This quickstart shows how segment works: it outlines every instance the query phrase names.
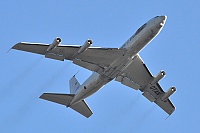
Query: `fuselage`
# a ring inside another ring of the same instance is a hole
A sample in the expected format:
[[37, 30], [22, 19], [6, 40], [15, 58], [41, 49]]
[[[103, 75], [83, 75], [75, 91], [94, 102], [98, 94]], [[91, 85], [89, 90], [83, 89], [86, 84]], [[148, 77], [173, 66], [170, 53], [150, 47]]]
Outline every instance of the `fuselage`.
[[133, 60], [134, 56], [138, 54], [145, 46], [157, 36], [163, 27], [165, 23], [166, 19], [166, 16], [158, 16], [153, 18], [139, 28], [134, 35], [129, 38], [120, 48], [120, 49], [124, 49], [125, 53], [120, 57], [111, 63], [111, 65], [105, 68], [104, 69], [103, 73], [99, 74], [95, 72], [81, 85], [78, 91], [70, 104], [71, 105], [75, 104], [81, 100], [82, 100], [95, 93], [96, 92], [106, 84], [112, 80], [117, 77], [118, 74], [123, 73], [124, 70], [130, 65]]

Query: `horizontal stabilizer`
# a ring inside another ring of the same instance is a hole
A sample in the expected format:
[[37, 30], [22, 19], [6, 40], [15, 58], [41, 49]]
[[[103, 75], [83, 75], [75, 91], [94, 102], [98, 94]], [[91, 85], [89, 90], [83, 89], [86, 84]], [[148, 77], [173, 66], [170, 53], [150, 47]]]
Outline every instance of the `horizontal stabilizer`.
[[86, 102], [84, 100], [80, 101], [77, 103], [71, 106], [69, 106], [71, 102], [74, 97], [74, 94], [64, 94], [48, 93], [44, 93], [39, 97], [42, 99], [46, 100], [60, 104], [64, 105], [68, 107], [68, 106], [79, 113], [88, 118], [89, 117], [93, 114], [91, 110], [88, 106]]
[[63, 94], [49, 93], [44, 93], [39, 97], [42, 99], [46, 100], [60, 104], [67, 106], [69, 105], [72, 100], [74, 96], [74, 94]]
[[83, 100], [69, 107], [71, 108], [83, 115], [88, 118], [89, 117], [93, 114], [91, 110], [88, 106], [86, 102], [84, 101], [86, 100]]

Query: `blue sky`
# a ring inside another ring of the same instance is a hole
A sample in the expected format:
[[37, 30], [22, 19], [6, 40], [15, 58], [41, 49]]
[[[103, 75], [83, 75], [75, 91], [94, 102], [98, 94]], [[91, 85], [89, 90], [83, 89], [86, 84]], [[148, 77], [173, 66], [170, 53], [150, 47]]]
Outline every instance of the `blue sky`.
[[[108, 133], [113, 132], [117, 133], [126, 132], [160, 132], [164, 133], [175, 132], [199, 132], [198, 122], [200, 118], [199, 81], [200, 77], [199, 64], [200, 34], [199, 25], [200, 21], [199, 8], [200, 2], [197, 0], [190, 1], [180, 0], [174, 2], [157, 0], [153, 1], [142, 0], [138, 1], [127, 0], [121, 1], [117, 0], [113, 1], [92, 0], [78, 1], [63, 0], [57, 1], [50, 0], [34, 1], [28, 1], [22, 0], [14, 1], [9, 0], [0, 2], [0, 77], [0, 132], [9, 133], [23, 133], [27, 132], [31, 133], [58, 132], [85, 132]], [[124, 86], [117, 82], [113, 81], [108, 84], [98, 92], [86, 99], [94, 114], [88, 119], [87, 119], [74, 111], [63, 106], [39, 99], [39, 96], [44, 92], [48, 92], [69, 93], [69, 79], [78, 71], [77, 77], [81, 84], [91, 75], [91, 72], [73, 64], [69, 61], [62, 62], [44, 58], [43, 56], [25, 52], [12, 50], [8, 54], [7, 52], [13, 45], [21, 41], [32, 42], [51, 43], [57, 36], [62, 38], [62, 44], [74, 44], [83, 45], [86, 39], [91, 38], [93, 41], [93, 46], [106, 47], [119, 47], [142, 25], [147, 21], [158, 15], [167, 15], [168, 18], [162, 31], [140, 54], [147, 66], [154, 75], [161, 70], [166, 70], [167, 76], [160, 83], [165, 91], [172, 86], [176, 86], [177, 91], [171, 98], [177, 109], [166, 121], [167, 114], [154, 104], [149, 102], [140, 92]]]

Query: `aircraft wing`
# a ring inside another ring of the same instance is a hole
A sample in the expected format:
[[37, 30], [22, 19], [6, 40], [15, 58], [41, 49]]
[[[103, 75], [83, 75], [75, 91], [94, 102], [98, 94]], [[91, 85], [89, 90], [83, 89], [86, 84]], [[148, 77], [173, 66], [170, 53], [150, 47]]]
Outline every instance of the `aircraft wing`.
[[20, 50], [28, 52], [30, 52], [38, 54], [45, 55], [46, 58], [50, 58], [58, 60], [64, 61], [64, 59], [71, 60], [73, 61], [73, 63], [90, 70], [93, 71], [100, 73], [105, 67], [109, 66], [111, 62], [112, 62], [116, 59], [121, 55], [124, 54], [124, 50], [123, 49], [113, 48], [102, 48], [90, 47], [84, 52], [80, 54], [77, 54], [77, 53], [81, 46], [69, 45], [60, 45], [58, 46], [49, 53], [46, 52], [47, 48], [51, 45], [48, 44], [32, 43], [21, 42], [13, 46], [12, 49]]
[[138, 89], [143, 92], [143, 96], [145, 96], [149, 101], [154, 102], [160, 107], [167, 113], [170, 115], [174, 112], [175, 108], [169, 98], [165, 99], [166, 100], [161, 100], [165, 93], [159, 83], [151, 84], [152, 79], [154, 78], [144, 63], [139, 55], [136, 55], [132, 62], [125, 71], [122, 72], [121, 75], [116, 78], [116, 80], [127, 86], [137, 90]]

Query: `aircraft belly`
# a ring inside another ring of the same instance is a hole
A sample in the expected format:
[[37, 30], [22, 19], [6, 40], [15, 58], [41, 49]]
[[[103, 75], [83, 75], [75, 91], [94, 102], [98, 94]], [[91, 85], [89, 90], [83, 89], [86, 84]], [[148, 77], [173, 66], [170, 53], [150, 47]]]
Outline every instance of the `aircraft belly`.
[[100, 89], [106, 84], [112, 80], [106, 77], [102, 78], [100, 74], [100, 76], [96, 81], [97, 82], [94, 82], [88, 86], [84, 89], [82, 95], [82, 99], [84, 99], [88, 97], [96, 92]]
[[90, 96], [99, 90], [104, 86], [103, 82], [102, 84], [97, 85], [99, 86], [92, 87], [92, 85], [90, 89], [89, 87], [88, 89], [85, 94], [84, 94], [82, 99], [84, 99]]
[[[107, 83], [111, 81], [112, 80], [106, 77], [103, 78], [102, 75], [99, 75], [97, 79], [94, 79], [94, 81], [88, 82], [87, 81], [82, 85], [80, 90], [75, 96], [71, 103], [71, 105], [76, 103], [90, 96], [96, 92], [100, 89]], [[93, 76], [94, 75], [90, 76], [93, 77]]]
[[150, 36], [149, 38], [150, 34], [148, 33], [148, 32], [144, 34], [146, 35], [143, 35], [135, 41], [133, 41], [131, 46], [129, 47], [131, 47], [128, 52], [128, 53], [132, 55], [136, 55], [139, 51], [149, 43], [150, 39], [149, 40]]
[[149, 43], [156, 37], [159, 32], [159, 29], [156, 27], [150, 27], [152, 28], [148, 29], [144, 32], [140, 34], [139, 34], [133, 39], [128, 43], [130, 44], [127, 48], [128, 51], [126, 52], [132, 55], [133, 56], [135, 55], [140, 51]]
[[122, 56], [117, 59], [112, 63], [111, 64], [108, 68], [106, 68], [103, 74], [105, 76], [113, 79], [114, 78], [120, 73], [124, 70], [131, 64], [132, 60], [137, 53], [141, 50], [156, 36], [157, 32], [155, 29], [148, 29], [145, 33], [135, 37], [135, 39], [129, 41], [130, 45], [129, 48], [126, 49], [128, 50], [127, 53], [123, 56]]
[[136, 55], [156, 36], [157, 36], [158, 32], [159, 32], [157, 28], [155, 27], [150, 27], [152, 28], [148, 29], [144, 32], [140, 34], [139, 34], [132, 39], [126, 42], [130, 44], [129, 47], [125, 48], [128, 50], [125, 55], [122, 56], [115, 60], [110, 66], [106, 68], [102, 74], [103, 75], [112, 79], [113, 79], [120, 73], [128, 67], [131, 63], [135, 56]]

